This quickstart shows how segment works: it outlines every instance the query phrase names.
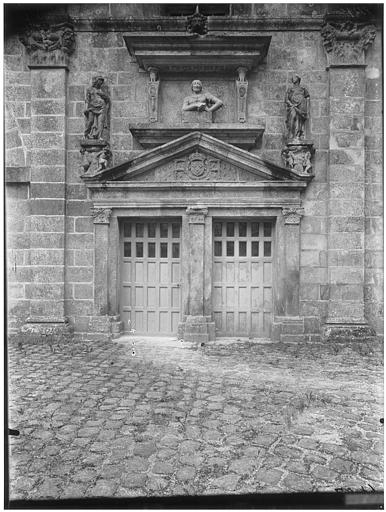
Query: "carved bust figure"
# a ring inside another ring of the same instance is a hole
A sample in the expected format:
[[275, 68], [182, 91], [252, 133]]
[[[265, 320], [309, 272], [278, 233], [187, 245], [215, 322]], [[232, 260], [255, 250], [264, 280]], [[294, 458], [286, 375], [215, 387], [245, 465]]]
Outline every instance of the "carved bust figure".
[[223, 102], [212, 94], [208, 92], [202, 92], [202, 84], [200, 80], [193, 80], [191, 87], [193, 94], [185, 98], [183, 103], [182, 110], [185, 111], [196, 111], [200, 112], [204, 111], [209, 112], [213, 112], [217, 110], [223, 106]]
[[103, 130], [107, 127], [107, 115], [110, 104], [110, 98], [101, 88], [105, 78], [98, 76], [93, 78], [91, 87], [87, 89], [86, 96], [86, 108], [84, 112], [86, 118], [84, 135], [85, 139], [102, 139]]
[[297, 140], [304, 138], [305, 124], [309, 116], [309, 94], [306, 88], [300, 86], [301, 78], [297, 75], [293, 75], [292, 80], [293, 86], [288, 89], [286, 95], [285, 100], [287, 111], [286, 123], [288, 135], [288, 140]]

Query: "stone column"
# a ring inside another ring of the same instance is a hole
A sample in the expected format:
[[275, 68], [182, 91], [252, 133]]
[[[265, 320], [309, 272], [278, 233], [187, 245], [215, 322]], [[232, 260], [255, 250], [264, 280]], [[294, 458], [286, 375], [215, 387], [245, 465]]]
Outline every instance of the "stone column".
[[365, 50], [375, 38], [375, 27], [353, 19], [348, 27], [346, 19], [327, 16], [322, 32], [323, 42], [327, 53], [330, 99], [329, 158], [328, 243], [328, 265], [329, 293], [328, 316], [324, 330], [324, 337], [329, 340], [368, 336], [373, 334], [364, 317], [364, 264], [365, 242], [365, 154], [364, 127], [365, 79]]
[[[71, 25], [67, 23], [45, 27], [36, 27], [21, 38], [29, 57], [29, 67], [31, 72], [31, 162], [30, 205], [30, 249], [29, 254], [30, 282], [26, 287], [31, 306], [29, 319], [23, 332], [59, 333], [68, 332], [65, 310], [65, 210], [66, 162], [66, 119], [68, 56], [74, 51], [75, 45], [74, 33]], [[44, 47], [35, 43], [35, 35], [44, 33], [46, 43]]]
[[204, 281], [205, 273], [205, 233], [206, 217], [208, 212], [207, 208], [197, 207], [188, 207], [186, 212], [188, 223], [189, 268], [188, 272], [189, 278], [189, 289], [188, 314], [185, 320], [182, 330], [185, 341], [190, 341], [198, 343], [205, 342], [214, 339], [214, 322], [211, 321], [211, 317], [205, 315], [204, 299], [205, 295], [205, 285]]
[[299, 341], [301, 336], [304, 332], [304, 323], [303, 318], [299, 316], [299, 295], [300, 273], [300, 226], [301, 218], [304, 213], [304, 209], [299, 207], [286, 207], [282, 209], [282, 218], [278, 218], [277, 225], [278, 235], [276, 239], [281, 248], [281, 257], [276, 266], [277, 271], [276, 282], [276, 307], [275, 316], [272, 329], [272, 338], [284, 342], [295, 341]]

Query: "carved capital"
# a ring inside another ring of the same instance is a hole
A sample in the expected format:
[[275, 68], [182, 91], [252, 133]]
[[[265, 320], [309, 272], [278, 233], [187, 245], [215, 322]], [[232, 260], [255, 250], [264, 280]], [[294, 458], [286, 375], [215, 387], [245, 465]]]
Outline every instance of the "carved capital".
[[31, 27], [26, 33], [20, 36], [20, 40], [25, 46], [30, 58], [30, 67], [66, 67], [68, 58], [74, 51], [76, 46], [75, 38], [75, 34], [71, 23], [67, 22], [53, 25], [44, 24]]
[[300, 224], [301, 217], [304, 215], [304, 208], [296, 207], [284, 207], [282, 210], [283, 215], [285, 224]]
[[322, 28], [321, 33], [323, 44], [327, 53], [329, 66], [339, 65], [364, 65], [364, 52], [374, 41], [376, 34], [376, 27], [372, 24], [368, 24], [353, 20], [336, 22], [332, 21], [325, 22]]
[[205, 217], [207, 216], [208, 212], [208, 208], [202, 207], [188, 207], [186, 211], [187, 217], [188, 215], [188, 220], [189, 224], [204, 224], [205, 222]]
[[92, 208], [91, 210], [94, 224], [109, 224], [112, 211], [112, 209], [110, 208]]

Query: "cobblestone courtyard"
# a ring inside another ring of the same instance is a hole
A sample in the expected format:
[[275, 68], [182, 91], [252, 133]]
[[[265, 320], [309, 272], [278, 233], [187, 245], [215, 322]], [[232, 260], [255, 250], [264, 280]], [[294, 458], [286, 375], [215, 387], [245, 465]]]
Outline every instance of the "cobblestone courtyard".
[[100, 496], [164, 496], [191, 494], [291, 492], [302, 491], [333, 491], [337, 488], [370, 489], [382, 490], [383, 424], [382, 368], [381, 353], [361, 344], [351, 348], [341, 346], [287, 345], [230, 340], [198, 348], [171, 339], [128, 338], [120, 342], [54, 346], [11, 347], [9, 355], [9, 379], [10, 427], [20, 431], [19, 437], [10, 437], [10, 499], [70, 498]]

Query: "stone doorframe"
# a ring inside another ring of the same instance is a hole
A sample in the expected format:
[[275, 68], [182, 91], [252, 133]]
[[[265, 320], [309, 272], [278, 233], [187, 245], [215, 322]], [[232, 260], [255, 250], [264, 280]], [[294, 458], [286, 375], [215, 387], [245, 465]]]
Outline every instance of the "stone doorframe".
[[233, 218], [269, 220], [274, 222], [273, 281], [273, 309], [272, 338], [278, 340], [289, 326], [290, 332], [296, 332], [296, 325], [303, 320], [299, 316], [300, 239], [300, 221], [304, 210], [299, 206], [293, 205], [285, 207], [232, 207], [199, 205], [171, 207], [150, 206], [120, 207], [99, 205], [92, 210], [94, 219], [95, 237], [94, 305], [96, 316], [103, 317], [110, 323], [113, 337], [118, 336], [124, 327], [119, 319], [120, 275], [120, 219], [126, 218], [159, 217], [163, 219], [181, 217], [182, 225], [181, 250], [181, 322], [179, 326], [178, 336], [188, 341], [203, 342], [215, 339], [215, 329], [212, 314], [212, 223], [214, 218]]

